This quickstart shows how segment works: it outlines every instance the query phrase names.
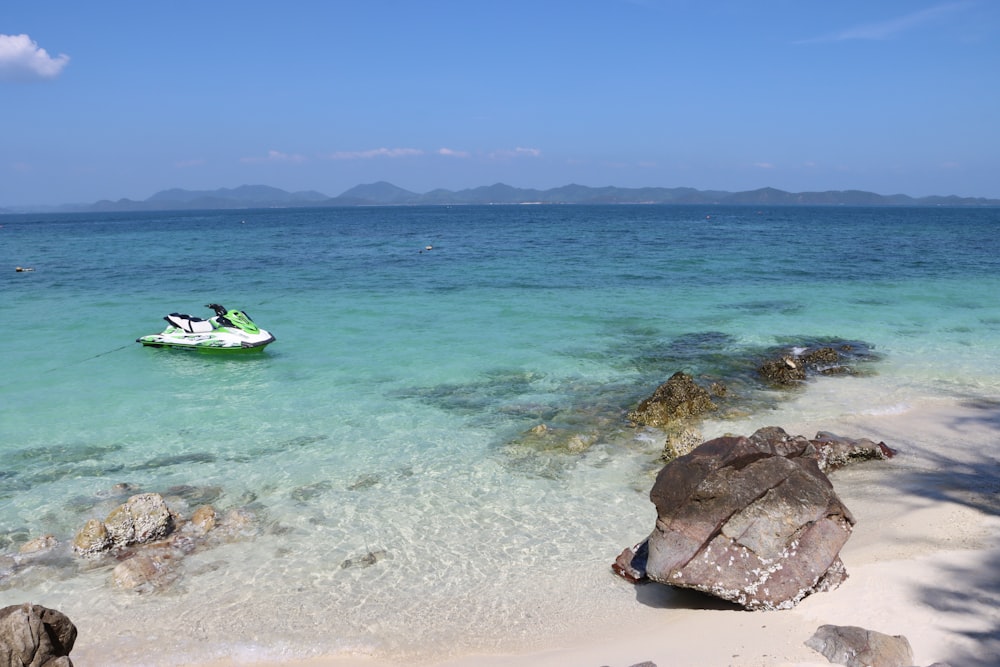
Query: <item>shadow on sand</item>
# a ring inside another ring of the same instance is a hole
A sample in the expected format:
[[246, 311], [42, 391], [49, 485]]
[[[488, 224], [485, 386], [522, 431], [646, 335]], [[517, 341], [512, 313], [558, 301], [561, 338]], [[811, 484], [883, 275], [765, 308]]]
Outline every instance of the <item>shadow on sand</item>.
[[[893, 485], [916, 497], [938, 502], [963, 505], [989, 516], [1000, 516], [1000, 400], [970, 399], [961, 403], [966, 412], [951, 419], [948, 425], [956, 434], [983, 433], [993, 445], [990, 450], [971, 459], [960, 460], [949, 455], [948, 442], [942, 442], [940, 451], [924, 454], [934, 466], [931, 470], [906, 472], [892, 481]], [[928, 581], [920, 594], [921, 601], [932, 608], [944, 612], [973, 618], [973, 625], [983, 629], [961, 631], [962, 635], [973, 641], [976, 648], [969, 650], [959, 649], [944, 660], [951, 665], [967, 667], [995, 667], [1000, 664], [1000, 544], [989, 544], [980, 566], [947, 568], [937, 575], [940, 582], [962, 582], [958, 588]]]

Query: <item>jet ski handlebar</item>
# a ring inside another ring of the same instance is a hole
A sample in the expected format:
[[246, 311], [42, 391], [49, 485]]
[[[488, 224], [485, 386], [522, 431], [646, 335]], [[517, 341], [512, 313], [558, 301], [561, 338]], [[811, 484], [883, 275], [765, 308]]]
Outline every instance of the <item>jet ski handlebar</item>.
[[217, 316], [224, 316], [228, 310], [225, 307], [219, 304], [212, 303], [210, 304], [206, 304], [206, 307], [214, 310]]

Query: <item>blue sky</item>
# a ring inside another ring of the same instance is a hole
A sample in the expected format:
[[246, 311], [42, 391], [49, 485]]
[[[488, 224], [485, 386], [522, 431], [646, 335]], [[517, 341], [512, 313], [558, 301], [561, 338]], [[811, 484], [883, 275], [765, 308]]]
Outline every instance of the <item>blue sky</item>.
[[567, 184], [685, 187], [738, 191], [770, 186], [790, 191], [858, 189], [890, 194], [1000, 197], [1000, 3], [995, 0], [716, 0], [401, 0], [100, 2], [5, 0], [0, 5], [0, 207], [145, 198], [164, 188], [210, 189], [257, 184], [336, 195], [357, 184], [385, 180], [415, 192], [503, 183], [544, 189]]

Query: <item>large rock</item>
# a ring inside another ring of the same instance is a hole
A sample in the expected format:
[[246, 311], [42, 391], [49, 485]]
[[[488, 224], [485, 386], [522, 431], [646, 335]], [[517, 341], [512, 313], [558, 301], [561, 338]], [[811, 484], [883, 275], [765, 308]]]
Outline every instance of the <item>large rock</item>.
[[76, 640], [77, 630], [69, 618], [60, 612], [42, 606], [27, 603], [0, 608], [0, 665], [16, 667], [73, 667], [69, 655]]
[[905, 667], [914, 664], [912, 650], [907, 638], [900, 635], [892, 636], [855, 626], [822, 625], [805, 644], [822, 654], [831, 662], [849, 667]]
[[654, 530], [648, 539], [648, 559], [645, 572], [650, 579], [674, 586], [693, 588], [736, 603], [748, 609], [779, 609], [792, 607], [810, 593], [834, 588], [848, 576], [837, 554], [850, 535], [855, 520], [836, 495], [826, 475], [820, 470], [814, 445], [803, 437], [791, 437], [780, 428], [768, 427], [748, 437], [728, 436], [705, 442], [690, 453], [674, 460], [662, 469], [649, 495], [659, 513]]
[[628, 414], [629, 420], [639, 424], [655, 427], [664, 427], [676, 421], [699, 416], [707, 412], [716, 410], [717, 406], [711, 399], [709, 392], [695, 383], [692, 377], [682, 372], [677, 372], [663, 384], [658, 387], [652, 396], [642, 401], [636, 409]]

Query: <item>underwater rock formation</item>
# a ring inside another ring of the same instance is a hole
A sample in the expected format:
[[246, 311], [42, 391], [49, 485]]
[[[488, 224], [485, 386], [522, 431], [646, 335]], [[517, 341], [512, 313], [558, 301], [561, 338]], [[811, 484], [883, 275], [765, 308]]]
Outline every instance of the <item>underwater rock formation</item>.
[[676, 421], [699, 416], [703, 414], [717, 409], [708, 391], [696, 384], [691, 376], [681, 372], [676, 372], [664, 383], [658, 387], [652, 396], [642, 401], [636, 409], [628, 414], [628, 419], [638, 424], [655, 427], [664, 427]]
[[781, 351], [775, 358], [767, 359], [758, 366], [757, 372], [765, 381], [773, 385], [787, 387], [801, 383], [810, 375], [852, 375], [857, 372], [848, 363], [852, 361], [862, 361], [873, 357], [871, 351], [861, 343], [842, 342], [836, 346], [824, 346], [800, 348], [791, 348]]

